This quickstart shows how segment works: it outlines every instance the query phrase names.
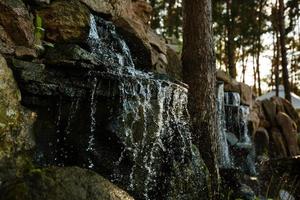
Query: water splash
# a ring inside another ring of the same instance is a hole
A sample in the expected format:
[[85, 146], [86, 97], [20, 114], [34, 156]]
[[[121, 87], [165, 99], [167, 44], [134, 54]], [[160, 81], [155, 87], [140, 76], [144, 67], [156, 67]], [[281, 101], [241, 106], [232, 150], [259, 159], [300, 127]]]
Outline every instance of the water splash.
[[99, 17], [95, 17], [92, 15], [90, 15], [90, 22], [91, 20], [90, 26], [91, 26], [87, 43], [90, 48], [91, 53], [95, 58], [99, 64], [103, 65], [109, 69], [120, 74], [128, 68], [134, 68], [134, 64], [128, 47], [124, 40], [123, 41], [116, 32], [115, 27], [111, 22], [106, 21]]

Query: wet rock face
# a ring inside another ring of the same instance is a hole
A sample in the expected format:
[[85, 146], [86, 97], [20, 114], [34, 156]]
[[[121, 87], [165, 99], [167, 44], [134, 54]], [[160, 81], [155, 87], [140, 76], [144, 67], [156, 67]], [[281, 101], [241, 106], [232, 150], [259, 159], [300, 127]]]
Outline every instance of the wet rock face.
[[134, 200], [130, 195], [102, 177], [94, 172], [76, 167], [67, 167], [63, 168], [51, 167], [53, 168], [38, 169], [34, 169], [25, 174], [21, 180], [14, 180], [9, 183], [6, 183], [6, 187], [2, 190], [0, 196], [2, 200], [20, 199], [27, 200], [36, 200], [47, 199], [66, 200], [70, 199], [75, 200]]
[[46, 39], [52, 42], [77, 42], [84, 41], [88, 36], [90, 25], [90, 13], [86, 6], [77, 1], [73, 0], [69, 1], [60, 0], [54, 2], [46, 8], [42, 9], [37, 12], [42, 19], [43, 27], [45, 30], [46, 35], [45, 39]]
[[[126, 40], [131, 52], [134, 63], [138, 69], [160, 73], [164, 74], [168, 74], [179, 79], [181, 76], [181, 64], [180, 59], [174, 58], [175, 51], [168, 48], [164, 39], [156, 34], [150, 27], [149, 24], [152, 8], [146, 1], [142, 0], [135, 1], [129, 0], [108, 1], [80, 0], [84, 3], [92, 10], [100, 14], [105, 14], [105, 16], [109, 16], [116, 26], [118, 31], [123, 37]], [[178, 65], [180, 69], [177, 69]]]
[[187, 90], [184, 84], [179, 82], [175, 83], [165, 76], [141, 72], [135, 69], [128, 47], [115, 30], [113, 24], [98, 17], [91, 17], [91, 27], [88, 39], [82, 45], [74, 44], [60, 44], [46, 50], [44, 63], [36, 63], [15, 59], [11, 60], [15, 74], [22, 91], [22, 103], [36, 112], [38, 117], [34, 127], [38, 151], [34, 158], [39, 165], [78, 166], [92, 169], [127, 190], [139, 199], [196, 199], [200, 196], [208, 195], [206, 185], [206, 168], [197, 150], [192, 147], [187, 108]]

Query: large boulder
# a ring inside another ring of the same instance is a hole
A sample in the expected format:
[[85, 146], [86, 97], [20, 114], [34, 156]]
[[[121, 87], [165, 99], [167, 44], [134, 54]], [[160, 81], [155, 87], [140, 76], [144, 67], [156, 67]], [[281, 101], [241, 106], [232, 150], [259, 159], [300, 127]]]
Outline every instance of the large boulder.
[[271, 132], [271, 137], [274, 144], [274, 145], [273, 149], [276, 151], [272, 151], [272, 152], [275, 158], [276, 157], [281, 158], [286, 157], [288, 156], [288, 152], [286, 147], [285, 140], [282, 133], [281, 132], [278, 128], [272, 128], [270, 134]]
[[54, 2], [45, 8], [41, 9], [37, 13], [42, 19], [43, 27], [45, 30], [45, 39], [54, 42], [81, 42], [86, 40], [88, 36], [90, 27], [90, 12], [88, 8], [83, 4], [77, 1], [73, 0], [69, 1], [63, 0], [59, 0]]
[[12, 177], [14, 177], [24, 169], [24, 165], [27, 165], [27, 158], [26, 153], [33, 148], [34, 144], [31, 134], [31, 125], [35, 118], [35, 114], [25, 109], [21, 106], [19, 101], [21, 100], [20, 92], [15, 81], [11, 71], [8, 67], [5, 59], [4, 59], [0, 53], [0, 188], [1, 184]]
[[13, 180], [7, 183], [1, 192], [0, 197], [3, 200], [16, 200], [20, 199], [27, 200], [71, 200], [69, 199], [76, 200], [134, 200], [131, 196], [110, 182], [94, 172], [76, 167], [68, 167], [64, 168], [52, 167], [53, 168], [37, 169], [31, 170], [20, 179]]
[[287, 143], [287, 146], [289, 150], [289, 152], [291, 156], [295, 156], [299, 154], [300, 153], [298, 144], [297, 127], [295, 123], [286, 113], [280, 112], [276, 115], [276, 120], [282, 130]]
[[254, 136], [254, 140], [256, 155], [259, 156], [268, 156], [269, 152], [268, 153], [269, 147], [269, 136], [268, 131], [264, 128], [259, 128], [255, 131]]

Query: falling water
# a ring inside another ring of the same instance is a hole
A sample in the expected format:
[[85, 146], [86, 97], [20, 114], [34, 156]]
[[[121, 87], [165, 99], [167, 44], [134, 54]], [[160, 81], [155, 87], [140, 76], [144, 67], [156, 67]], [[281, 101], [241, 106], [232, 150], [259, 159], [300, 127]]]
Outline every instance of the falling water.
[[[91, 15], [91, 27], [89, 37], [86, 42], [87, 50], [96, 62], [91, 68], [80, 69], [81, 65], [76, 66], [83, 78], [63, 76], [59, 81], [60, 87], [62, 81], [66, 81], [66, 85], [75, 91], [80, 90], [80, 104], [78, 110], [73, 113], [73, 108], [78, 106], [77, 102], [72, 103], [76, 97], [65, 94], [63, 90], [59, 90], [59, 95], [65, 95], [63, 100], [68, 107], [61, 105], [64, 115], [58, 114], [57, 129], [62, 131], [62, 135], [69, 138], [70, 145], [74, 145], [74, 155], [65, 154], [70, 158], [62, 161], [70, 161], [67, 165], [77, 165], [95, 170], [116, 184], [129, 191], [139, 199], [149, 200], [154, 199], [194, 199], [188, 197], [197, 195], [206, 189], [206, 175], [205, 166], [196, 147], [192, 146], [189, 123], [187, 86], [181, 82], [174, 83], [167, 76], [143, 72], [135, 69], [128, 47], [116, 32], [114, 25], [100, 18]], [[88, 109], [90, 113], [83, 113], [79, 117], [79, 113]], [[83, 103], [90, 102], [89, 106]], [[90, 123], [88, 125], [82, 119]], [[50, 76], [56, 73], [49, 73]], [[107, 154], [112, 157], [107, 158]], [[77, 116], [73, 117], [77, 112]]]
[[98, 63], [100, 63], [108, 68], [110, 68], [116, 73], [120, 74], [129, 67], [130, 68], [134, 68], [133, 60], [132, 60], [129, 49], [124, 40], [119, 37], [116, 32], [115, 27], [112, 22], [105, 21], [101, 18], [97, 17], [96, 18], [92, 15], [90, 15], [90, 21], [91, 29], [90, 27], [89, 37], [87, 41], [88, 44], [92, 53], [96, 59]]
[[226, 126], [225, 117], [224, 97], [224, 84], [222, 83], [218, 83], [217, 86], [217, 114], [218, 120], [217, 118], [218, 128], [218, 137], [219, 163], [221, 167], [226, 168], [231, 167], [231, 161], [230, 157], [228, 144], [226, 134], [226, 129], [225, 124]]
[[160, 169], [157, 165], [161, 162], [161, 156], [174, 141], [175, 139], [179, 139], [182, 146], [176, 147], [180, 149], [177, 156], [180, 162], [184, 162], [186, 152], [191, 150], [191, 139], [188, 125], [187, 98], [187, 89], [170, 82], [151, 79], [137, 79], [129, 83], [124, 83], [120, 85], [120, 89], [123, 102], [123, 113], [120, 117], [122, 122], [120, 129], [124, 144], [133, 157], [134, 164], [130, 176], [130, 189], [134, 190], [138, 185], [135, 175], [144, 171], [145, 175], [143, 183], [144, 193], [144, 199], [149, 199], [148, 192], [157, 187], [156, 182], [160, 173]]
[[[90, 133], [88, 137], [88, 146], [86, 150], [89, 153], [87, 154], [91, 155], [94, 153], [95, 149], [94, 150], [95, 142], [96, 124], [96, 120], [95, 116], [97, 108], [97, 98], [95, 98], [97, 86], [98, 81], [96, 77], [95, 77], [92, 82], [92, 90], [90, 102], [90, 123]], [[94, 166], [94, 164], [90, 156], [89, 156], [88, 159], [88, 168], [93, 168]]]
[[251, 140], [249, 135], [248, 126], [248, 118], [250, 111], [249, 106], [241, 106], [239, 107], [240, 123], [240, 134], [241, 142], [247, 144], [251, 144]]

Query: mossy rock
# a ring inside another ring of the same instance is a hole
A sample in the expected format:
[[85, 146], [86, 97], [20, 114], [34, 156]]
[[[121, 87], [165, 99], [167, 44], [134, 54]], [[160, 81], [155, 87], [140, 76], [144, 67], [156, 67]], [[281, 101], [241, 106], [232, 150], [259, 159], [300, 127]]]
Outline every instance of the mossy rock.
[[34, 114], [26, 109], [20, 105], [21, 95], [13, 76], [12, 72], [8, 66], [4, 57], [0, 53], [0, 188], [2, 183], [10, 179], [18, 176], [23, 173], [23, 172], [30, 161], [27, 156], [26, 152], [32, 149], [34, 145], [34, 141], [30, 134], [31, 126], [33, 122], [34, 118]]
[[130, 195], [96, 173], [92, 171], [75, 167], [67, 167], [63, 168], [55, 167], [50, 168], [40, 169], [34, 169], [24, 175], [24, 177], [20, 179], [12, 181], [4, 186], [0, 195], [0, 199], [5, 200], [81, 200], [134, 200]]

